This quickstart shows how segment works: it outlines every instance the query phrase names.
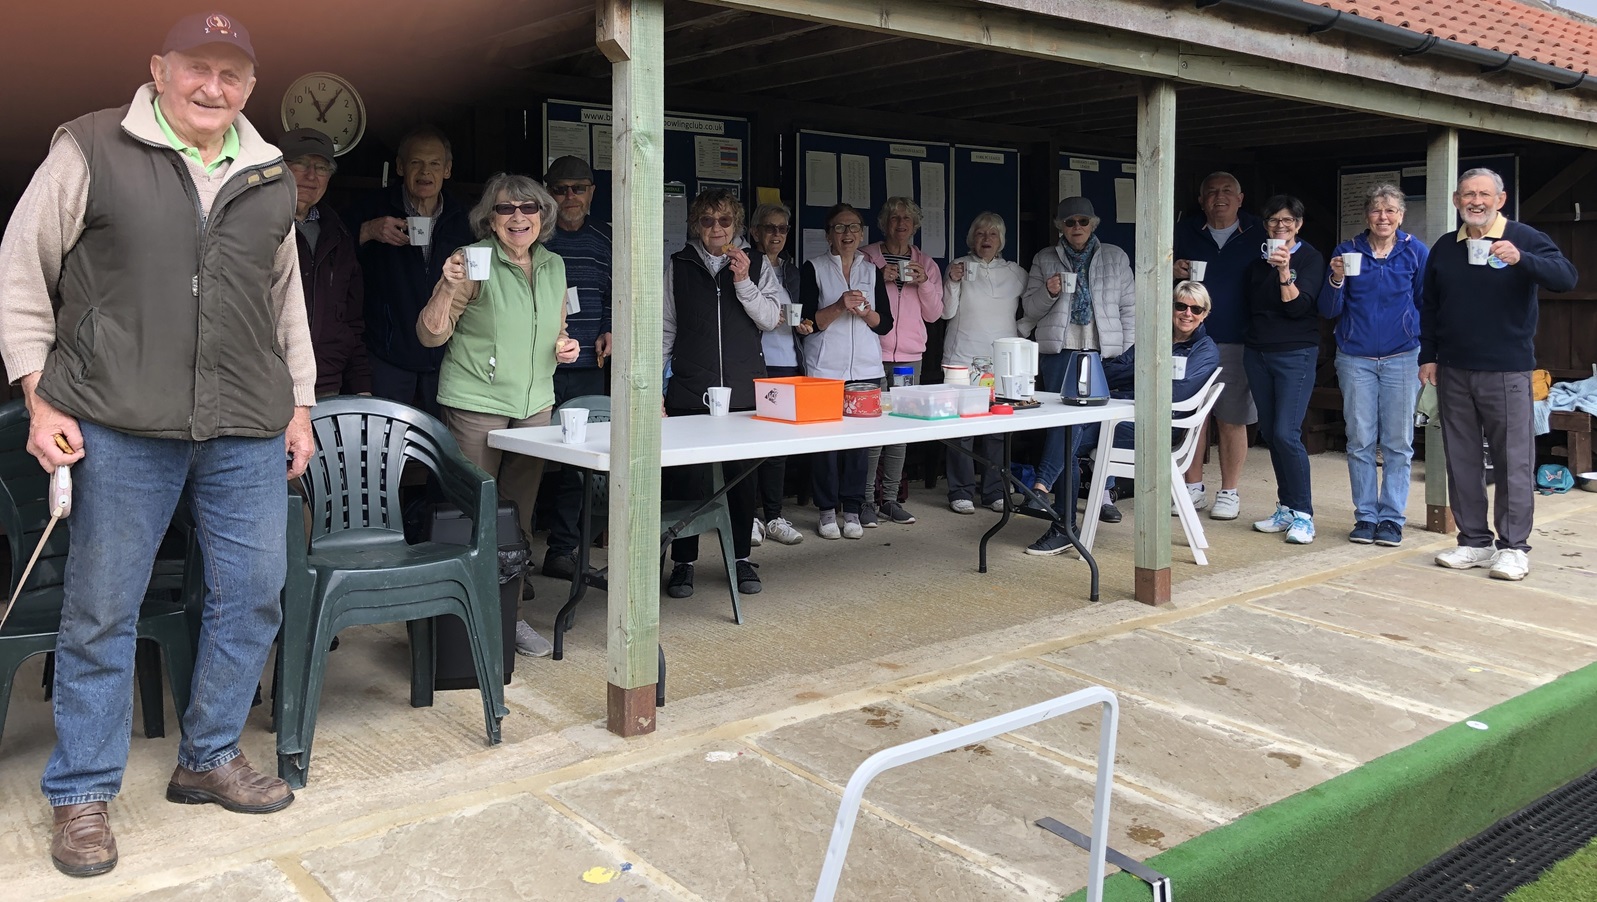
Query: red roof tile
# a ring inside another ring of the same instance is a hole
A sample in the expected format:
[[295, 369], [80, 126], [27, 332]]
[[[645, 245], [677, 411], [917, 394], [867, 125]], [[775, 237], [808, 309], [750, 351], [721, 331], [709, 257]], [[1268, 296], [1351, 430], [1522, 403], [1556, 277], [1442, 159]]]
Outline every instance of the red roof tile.
[[1501, 52], [1579, 72], [1597, 72], [1597, 25], [1575, 20], [1547, 10], [1511, 0], [1322, 0], [1320, 5], [1413, 31]]

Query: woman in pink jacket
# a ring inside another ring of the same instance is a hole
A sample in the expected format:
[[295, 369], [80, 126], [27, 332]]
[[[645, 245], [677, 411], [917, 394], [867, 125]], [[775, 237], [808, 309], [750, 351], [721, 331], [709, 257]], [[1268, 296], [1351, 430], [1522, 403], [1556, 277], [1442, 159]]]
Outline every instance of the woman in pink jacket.
[[[911, 366], [918, 384], [921, 364], [927, 342], [926, 324], [940, 319], [943, 311], [942, 278], [937, 262], [910, 243], [922, 224], [922, 211], [911, 197], [890, 197], [881, 208], [878, 223], [885, 238], [862, 249], [861, 254], [884, 272], [893, 320], [893, 329], [880, 337], [883, 365], [887, 372], [884, 384], [890, 387], [895, 367]], [[897, 524], [912, 524], [916, 520], [897, 500], [906, 453], [905, 444], [870, 449], [867, 462], [867, 498], [871, 496], [879, 459], [882, 464], [883, 494], [879, 513]], [[861, 524], [867, 527], [878, 526], [877, 510], [868, 504], [862, 509]]]

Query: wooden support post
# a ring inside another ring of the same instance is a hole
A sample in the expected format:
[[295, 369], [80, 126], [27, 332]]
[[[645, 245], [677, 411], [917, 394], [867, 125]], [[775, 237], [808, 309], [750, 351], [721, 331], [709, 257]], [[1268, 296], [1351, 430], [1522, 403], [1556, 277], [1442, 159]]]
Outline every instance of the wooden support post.
[[1170, 601], [1171, 533], [1170, 516], [1172, 468], [1171, 447], [1172, 369], [1171, 348], [1173, 221], [1169, 206], [1175, 195], [1176, 93], [1173, 82], [1146, 77], [1141, 82], [1137, 103], [1136, 294], [1139, 299], [1135, 332], [1136, 360], [1135, 385], [1135, 541], [1135, 599], [1149, 605]]
[[[1459, 173], [1458, 134], [1455, 128], [1438, 126], [1430, 128], [1427, 154], [1426, 205], [1425, 240], [1433, 242], [1441, 236], [1456, 229], [1456, 212], [1452, 199]], [[1433, 421], [1425, 430], [1425, 472], [1426, 530], [1451, 534], [1456, 528], [1450, 507], [1444, 447], [1440, 423]]]
[[[644, 735], [655, 730], [655, 686], [658, 674], [659, 612], [660, 473], [663, 279], [660, 238], [663, 229], [664, 35], [664, 0], [598, 0], [600, 21], [629, 23], [628, 54], [613, 65], [613, 180], [614, 203], [612, 281], [615, 331], [609, 507], [608, 677], [607, 728], [623, 736]], [[614, 52], [623, 45], [616, 42], [605, 51]]]

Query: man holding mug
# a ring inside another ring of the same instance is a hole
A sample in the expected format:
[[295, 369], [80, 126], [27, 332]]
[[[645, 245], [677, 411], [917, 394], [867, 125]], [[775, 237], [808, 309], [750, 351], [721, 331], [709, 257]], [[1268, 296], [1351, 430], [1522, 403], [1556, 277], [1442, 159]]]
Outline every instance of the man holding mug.
[[[1492, 578], [1518, 581], [1528, 574], [1528, 539], [1533, 525], [1535, 456], [1531, 388], [1539, 288], [1561, 293], [1575, 288], [1578, 271], [1546, 234], [1501, 215], [1507, 196], [1501, 176], [1488, 169], [1470, 169], [1461, 176], [1452, 199], [1464, 224], [1456, 233], [1444, 235], [1433, 244], [1427, 263], [1420, 320], [1419, 381], [1437, 386], [1449, 483], [1449, 499], [1458, 528], [1458, 546], [1435, 556], [1437, 565], [1455, 569], [1489, 567]], [[1482, 445], [1483, 436], [1497, 471], [1494, 511], [1495, 539], [1488, 525]]]

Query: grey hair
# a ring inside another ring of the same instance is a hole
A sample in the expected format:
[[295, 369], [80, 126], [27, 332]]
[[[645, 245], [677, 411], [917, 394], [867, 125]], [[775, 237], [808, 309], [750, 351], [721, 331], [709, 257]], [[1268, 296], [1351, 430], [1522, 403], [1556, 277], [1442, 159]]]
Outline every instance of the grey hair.
[[1459, 178], [1455, 190], [1456, 194], [1464, 182], [1474, 178], [1483, 177], [1489, 177], [1493, 180], [1497, 194], [1503, 194], [1505, 190], [1505, 184], [1500, 174], [1488, 168], [1474, 168], [1464, 172]]
[[452, 144], [442, 130], [433, 125], [423, 124], [410, 129], [400, 140], [396, 156], [401, 168], [405, 162], [408, 150], [416, 142], [429, 139], [438, 141], [444, 149], [446, 163], [452, 163]]
[[541, 183], [529, 176], [500, 172], [490, 177], [486, 183], [481, 197], [468, 214], [473, 231], [480, 240], [493, 235], [492, 225], [494, 213], [492, 208], [499, 200], [501, 193], [510, 202], [517, 203], [532, 201], [538, 203], [542, 210], [540, 217], [540, 232], [535, 243], [540, 244], [547, 240], [556, 226], [556, 217], [557, 204]]
[[1007, 244], [1007, 226], [1002, 216], [992, 211], [983, 211], [974, 218], [967, 232], [966, 241], [967, 248], [974, 249], [975, 234], [978, 229], [983, 227], [996, 228], [999, 234], [999, 249], [1000, 253]]
[[887, 232], [889, 219], [892, 213], [900, 209], [906, 211], [912, 218], [917, 229], [921, 227], [923, 220], [923, 214], [921, 208], [911, 197], [903, 196], [896, 196], [888, 198], [881, 208], [878, 219], [879, 228], [885, 233]]
[[1231, 173], [1226, 171], [1214, 171], [1205, 176], [1200, 182], [1199, 189], [1200, 197], [1202, 193], [1204, 186], [1210, 182], [1219, 179], [1225, 179], [1230, 181], [1236, 186], [1239, 193], [1242, 193], [1242, 187], [1239, 179]]
[[1393, 201], [1400, 212], [1406, 212], [1406, 201], [1404, 192], [1398, 187], [1390, 184], [1381, 184], [1373, 187], [1368, 190], [1364, 207], [1364, 212], [1368, 215], [1379, 201], [1384, 198]]
[[[763, 203], [757, 206], [749, 220], [748, 230], [751, 236], [759, 227], [765, 218], [772, 215], [782, 215], [791, 229], [793, 222], [792, 210], [784, 204], [778, 203]], [[762, 252], [764, 251], [764, 240], [763, 235], [757, 243]]]
[[1206, 313], [1212, 309], [1212, 298], [1203, 283], [1189, 280], [1183, 280], [1175, 286], [1173, 297], [1177, 299], [1182, 299], [1189, 305], [1196, 302], [1201, 302]]

